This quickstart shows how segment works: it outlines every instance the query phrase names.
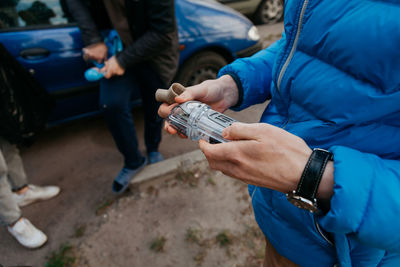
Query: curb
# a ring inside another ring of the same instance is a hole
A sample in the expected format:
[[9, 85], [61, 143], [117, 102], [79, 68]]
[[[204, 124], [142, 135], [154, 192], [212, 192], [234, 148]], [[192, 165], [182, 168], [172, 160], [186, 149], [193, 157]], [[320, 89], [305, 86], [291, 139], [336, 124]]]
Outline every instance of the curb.
[[140, 186], [140, 185], [155, 181], [159, 178], [167, 178], [172, 176], [176, 174], [179, 169], [183, 166], [187, 166], [195, 164], [200, 162], [207, 161], [204, 155], [198, 148], [197, 150], [190, 152], [171, 158], [147, 166], [139, 173], [136, 176], [130, 183], [130, 189], [132, 190]]

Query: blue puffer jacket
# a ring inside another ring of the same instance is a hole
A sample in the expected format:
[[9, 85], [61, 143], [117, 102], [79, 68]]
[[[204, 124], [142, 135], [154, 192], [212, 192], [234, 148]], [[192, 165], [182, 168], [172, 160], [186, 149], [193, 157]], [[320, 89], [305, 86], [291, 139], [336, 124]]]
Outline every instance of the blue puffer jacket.
[[[304, 139], [310, 147], [325, 148], [334, 153], [334, 194], [331, 200], [331, 209], [325, 216], [317, 217], [290, 204], [282, 193], [265, 188], [249, 186], [256, 219], [265, 235], [280, 253], [301, 266], [400, 266], [400, 0], [287, 0], [285, 12], [285, 30], [281, 40], [250, 58], [240, 59], [222, 69], [219, 75], [230, 74], [238, 83], [241, 94], [237, 110], [272, 99], [260, 121], [277, 125]], [[334, 245], [323, 235], [324, 230], [334, 235]]]

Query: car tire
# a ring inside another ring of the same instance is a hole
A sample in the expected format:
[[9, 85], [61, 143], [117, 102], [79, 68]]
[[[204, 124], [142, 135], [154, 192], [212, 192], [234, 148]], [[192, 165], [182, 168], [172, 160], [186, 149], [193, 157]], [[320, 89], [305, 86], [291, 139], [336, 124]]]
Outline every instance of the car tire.
[[185, 62], [179, 70], [175, 80], [185, 86], [190, 86], [198, 84], [206, 80], [211, 79], [215, 79], [220, 69], [227, 64], [227, 62], [224, 57], [219, 54], [215, 52], [209, 51], [205, 51], [194, 55]]
[[282, 0], [262, 0], [257, 9], [254, 15], [254, 22], [257, 24], [272, 24], [277, 22], [282, 21], [284, 12], [284, 5]]

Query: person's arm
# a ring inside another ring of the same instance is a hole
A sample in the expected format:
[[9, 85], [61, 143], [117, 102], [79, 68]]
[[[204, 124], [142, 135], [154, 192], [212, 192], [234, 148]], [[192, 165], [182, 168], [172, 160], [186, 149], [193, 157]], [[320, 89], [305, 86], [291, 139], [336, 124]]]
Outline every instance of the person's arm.
[[85, 46], [89, 46], [104, 41], [86, 5], [80, 0], [66, 0], [67, 6], [73, 18], [77, 22], [81, 32], [82, 36], [82, 40]]
[[130, 45], [117, 55], [116, 58], [120, 66], [125, 69], [128, 67], [141, 62], [146, 61], [159, 54], [170, 44], [173, 38], [170, 33], [177, 31], [175, 22], [174, 1], [170, 0], [159, 1], [153, 0], [149, 0], [147, 6], [148, 4], [147, 16], [149, 24], [149, 27], [147, 31]]
[[231, 108], [238, 111], [255, 104], [261, 103], [270, 98], [271, 96], [270, 90], [272, 78], [272, 69], [276, 59], [277, 54], [280, 49], [285, 43], [285, 34], [283, 34], [282, 38], [267, 48], [250, 57], [238, 59], [221, 69], [219, 73], [219, 77], [225, 75], [230, 75], [236, 82], [239, 93], [238, 103]]
[[[336, 234], [350, 235], [369, 246], [393, 252], [400, 253], [400, 226], [399, 222], [400, 206], [400, 160], [383, 159], [373, 154], [365, 153], [344, 146], [334, 146], [329, 149], [333, 154], [333, 162], [326, 167], [318, 192], [317, 198], [330, 201], [330, 209], [319, 218], [320, 225], [327, 231]], [[202, 140], [199, 143], [211, 167], [228, 175], [239, 179], [247, 183], [287, 193], [296, 189], [307, 161], [311, 153], [311, 149], [302, 139], [284, 130], [265, 123], [250, 124], [236, 123], [224, 130], [223, 137], [235, 141], [221, 144], [210, 144]]]
[[329, 149], [334, 155], [334, 180], [333, 195], [330, 202], [331, 206], [330, 210], [325, 216], [320, 219], [321, 226], [328, 232], [351, 235], [363, 243], [373, 247], [380, 248], [385, 250], [400, 253], [400, 226], [399, 222], [400, 206], [400, 160], [395, 160], [383, 159], [373, 154], [365, 153], [346, 147], [340, 146], [335, 146]]

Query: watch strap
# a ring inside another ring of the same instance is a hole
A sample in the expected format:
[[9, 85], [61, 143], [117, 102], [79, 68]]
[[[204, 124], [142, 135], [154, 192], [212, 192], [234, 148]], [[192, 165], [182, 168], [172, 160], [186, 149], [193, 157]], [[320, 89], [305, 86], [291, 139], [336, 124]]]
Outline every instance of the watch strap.
[[333, 154], [326, 150], [315, 148], [312, 153], [307, 163], [303, 172], [296, 191], [296, 195], [300, 196], [313, 201], [315, 199], [320, 182], [326, 166], [329, 160], [333, 159]]

